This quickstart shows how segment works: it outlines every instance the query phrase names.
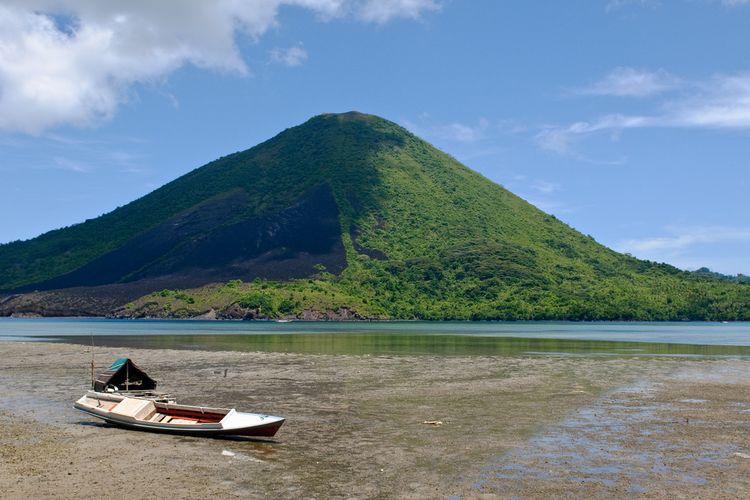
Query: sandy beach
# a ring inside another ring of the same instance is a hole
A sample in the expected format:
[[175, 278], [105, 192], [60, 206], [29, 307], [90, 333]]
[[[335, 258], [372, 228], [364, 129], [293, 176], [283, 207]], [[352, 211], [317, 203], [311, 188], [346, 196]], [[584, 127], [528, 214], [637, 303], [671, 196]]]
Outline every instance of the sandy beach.
[[[741, 359], [545, 356], [536, 357], [323, 355], [128, 349], [126, 353], [182, 402], [235, 408], [284, 416], [288, 420], [274, 439], [265, 441], [216, 440], [135, 432], [108, 426], [74, 410], [72, 404], [88, 387], [91, 347], [37, 342], [4, 342], [0, 344], [0, 489], [4, 498], [144, 498], [168, 492], [174, 498], [238, 497], [305, 498], [415, 498], [576, 497], [735, 497], [750, 494], [750, 362]], [[125, 352], [98, 346], [93, 352], [100, 368]]]

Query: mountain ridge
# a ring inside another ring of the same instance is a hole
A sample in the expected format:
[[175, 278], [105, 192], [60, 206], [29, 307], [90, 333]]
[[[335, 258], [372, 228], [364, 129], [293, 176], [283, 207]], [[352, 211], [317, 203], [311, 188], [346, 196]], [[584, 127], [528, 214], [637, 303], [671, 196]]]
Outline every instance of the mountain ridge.
[[[369, 114], [351, 113], [319, 115], [248, 150], [227, 155], [194, 170], [139, 199], [95, 219], [22, 242], [0, 245], [0, 288], [14, 294], [48, 290], [98, 289], [106, 295], [108, 286], [131, 291], [117, 310], [120, 315], [172, 315], [183, 309], [188, 316], [239, 308], [243, 317], [301, 316], [317, 309], [352, 311], [365, 317], [453, 319], [749, 319], [750, 285], [724, 282], [705, 273], [697, 277], [668, 265], [643, 261], [612, 251], [463, 165], [396, 124]], [[236, 284], [218, 295], [200, 291], [200, 287], [225, 287], [230, 281]], [[180, 289], [194, 288], [192, 304], [177, 298]]]

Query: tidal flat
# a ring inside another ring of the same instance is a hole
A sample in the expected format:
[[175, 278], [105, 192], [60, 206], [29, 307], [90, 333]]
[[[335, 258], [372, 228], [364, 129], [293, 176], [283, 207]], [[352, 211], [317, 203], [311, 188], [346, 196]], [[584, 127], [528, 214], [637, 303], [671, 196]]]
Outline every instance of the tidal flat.
[[[106, 498], [126, 493], [133, 498], [147, 498], [166, 491], [174, 498], [238, 497], [259, 498], [369, 498], [622, 497], [736, 497], [750, 494], [750, 360], [741, 356], [573, 356], [553, 353], [517, 355], [453, 355], [327, 354], [107, 347], [41, 342], [1, 342], [0, 347], [0, 488], [4, 498]], [[287, 421], [274, 439], [262, 441], [205, 439], [127, 431], [101, 423], [73, 409], [72, 403], [88, 389], [92, 351], [100, 369], [125, 352], [182, 403], [230, 407], [285, 416]]]

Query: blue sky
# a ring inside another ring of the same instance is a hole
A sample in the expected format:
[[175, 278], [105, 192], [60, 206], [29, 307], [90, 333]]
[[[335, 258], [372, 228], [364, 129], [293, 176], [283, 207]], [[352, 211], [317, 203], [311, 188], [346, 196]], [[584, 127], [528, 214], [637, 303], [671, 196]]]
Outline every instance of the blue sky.
[[319, 113], [360, 110], [396, 121], [474, 169], [578, 229], [617, 250], [691, 269], [706, 266], [726, 274], [750, 273], [750, 186], [748, 168], [750, 149], [750, 0], [632, 0], [553, 2], [478, 0], [251, 0], [128, 2], [126, 8], [92, 0], [0, 0], [0, 242], [24, 239], [106, 213], [215, 158], [248, 148]]

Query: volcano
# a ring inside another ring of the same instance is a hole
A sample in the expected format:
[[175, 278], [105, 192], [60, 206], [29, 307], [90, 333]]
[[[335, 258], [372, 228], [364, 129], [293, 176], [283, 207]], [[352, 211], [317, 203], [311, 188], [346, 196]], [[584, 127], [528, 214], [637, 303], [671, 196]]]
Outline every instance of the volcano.
[[750, 319], [750, 285], [684, 271], [669, 265], [640, 260], [607, 248], [463, 165], [393, 122], [372, 115], [353, 112], [319, 115], [248, 150], [228, 155], [194, 170], [143, 197], [102, 216], [28, 240], [0, 245], [0, 314], [105, 315], [120, 311], [170, 317], [180, 310], [183, 317], [232, 310], [254, 311], [255, 317], [308, 317], [312, 312], [354, 311], [357, 317], [448, 319], [638, 319], [643, 320]]

